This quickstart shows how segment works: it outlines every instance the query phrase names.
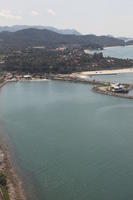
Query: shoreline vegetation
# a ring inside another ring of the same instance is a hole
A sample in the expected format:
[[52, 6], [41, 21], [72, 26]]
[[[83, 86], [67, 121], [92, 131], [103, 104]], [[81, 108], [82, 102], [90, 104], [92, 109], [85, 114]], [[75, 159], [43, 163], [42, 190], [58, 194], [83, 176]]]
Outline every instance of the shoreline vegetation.
[[[113, 83], [111, 82], [95, 80], [95, 76], [106, 75], [116, 75], [122, 73], [133, 73], [133, 68], [127, 68], [123, 69], [116, 69], [108, 70], [90, 71], [80, 72], [68, 74], [46, 74], [46, 73], [42, 75], [34, 74], [26, 74], [28, 75], [8, 72], [4, 73], [4, 74], [0, 80], [0, 88], [4, 86], [6, 84], [11, 82], [30, 81], [43, 81], [54, 80], [63, 81], [78, 82], [86, 84], [91, 84], [95, 86], [91, 89], [95, 92], [108, 95], [110, 96], [114, 96], [124, 98], [133, 99], [133, 96], [123, 93], [118, 93], [110, 91], [108, 89]], [[133, 90], [133, 84], [131, 83], [127, 84], [123, 84], [123, 86], [125, 86], [128, 91]], [[104, 85], [104, 90], [103, 88]]]
[[24, 193], [24, 188], [23, 190], [22, 184], [16, 172], [11, 163], [11, 159], [9, 151], [5, 146], [5, 144], [0, 144], [0, 200], [26, 200], [26, 197]]
[[[5, 141], [4, 143], [1, 139], [0, 146], [0, 200], [25, 200], [27, 199], [25, 194], [24, 189], [22, 185], [21, 178], [19, 178], [18, 174], [17, 174], [15, 169], [12, 164], [11, 160], [12, 160], [11, 156], [10, 151], [6, 146]], [[1, 80], [0, 78], [0, 89], [5, 85], [10, 82], [13, 82], [10, 80], [6, 80], [2, 78]]]
[[[86, 73], [85, 71], [86, 75], [83, 76], [82, 73], [76, 73], [69, 75], [63, 76], [65, 75], [57, 75], [50, 78], [53, 80], [64, 81], [77, 82], [87, 84], [91, 84], [95, 86], [92, 89], [94, 92], [110, 96], [118, 97], [120, 98], [133, 99], [133, 96], [129, 95], [127, 94], [129, 93], [121, 92], [123, 93], [112, 92], [114, 91], [110, 89], [113, 83], [105, 81], [100, 81], [93, 79], [88, 79], [87, 71]], [[120, 83], [121, 86], [129, 92], [129, 91], [133, 90], [133, 85], [132, 83], [126, 84], [128, 83], [124, 84]], [[126, 69], [124, 70], [128, 73], [132, 73], [133, 71], [133, 70]], [[116, 74], [114, 75], [118, 74], [115, 72], [118, 70], [114, 70], [114, 72], [112, 74]], [[111, 74], [111, 73], [107, 74], [105, 75], [111, 75]], [[122, 70], [121, 73], [124, 73]], [[100, 76], [102, 72], [103, 71], [101, 71]], [[104, 75], [104, 70], [103, 73]]]
[[[24, 75], [17, 74], [13, 75], [12, 73], [4, 73], [3, 77], [1, 74], [0, 83], [0, 88], [1, 88], [6, 84], [11, 82], [24, 81], [40, 81], [55, 80], [62, 81], [77, 82], [87, 84], [91, 84], [95, 86], [92, 89], [92, 91], [105, 95], [118, 97], [130, 99], [133, 99], [133, 96], [127, 95], [129, 94], [115, 93], [106, 89], [107, 88], [112, 84], [110, 82], [98, 81], [92, 78], [98, 75], [113, 75], [121, 73], [133, 73], [133, 69], [129, 68], [125, 69], [110, 70], [94, 71], [82, 72], [78, 73], [66, 74], [65, 75], [61, 74], [46, 74], [41, 77], [37, 75], [33, 77], [32, 78], [32, 74]], [[0, 144], [0, 175], [4, 176], [6, 181], [6, 184], [4, 188], [0, 186], [0, 200], [26, 200], [26, 197], [24, 193], [24, 188], [23, 190], [22, 184], [15, 171], [11, 163], [11, 160], [9, 151], [5, 148], [4, 144]], [[124, 84], [125, 86], [128, 90], [132, 90], [133, 88], [133, 84]], [[91, 76], [91, 79], [87, 78]]]
[[[6, 84], [11, 82], [30, 81], [41, 81], [54, 80], [63, 81], [78, 82], [86, 84], [91, 84], [95, 86], [92, 89], [92, 91], [106, 95], [124, 98], [133, 99], [133, 96], [131, 96], [127, 94], [113, 92], [108, 90], [107, 88], [111, 86], [112, 83], [111, 82], [95, 80], [95, 76], [106, 75], [116, 75], [122, 73], [133, 73], [133, 68], [126, 68], [124, 69], [116, 69], [108, 70], [90, 71], [80, 72], [68, 74], [46, 74], [46, 73], [42, 75], [34, 74], [33, 75], [31, 74], [23, 75], [25, 74], [15, 74], [8, 72], [4, 73], [4, 74], [0, 80], [0, 88], [4, 86]], [[123, 86], [125, 86], [128, 91], [133, 90], [133, 84], [131, 83], [127, 84], [123, 84]], [[104, 85], [104, 90], [103, 88]]]
[[[124, 46], [128, 44], [124, 40], [108, 36], [84, 35], [62, 35], [46, 29], [42, 30], [39, 30], [34, 27], [12, 32], [1, 32], [0, 35], [1, 38], [0, 43], [0, 89], [9, 82], [32, 81], [45, 81], [49, 80], [66, 81], [93, 85], [92, 91], [102, 94], [124, 98], [133, 99], [133, 96], [128, 96], [128, 94], [119, 94], [108, 90], [111, 84], [110, 82], [99, 81], [95, 80], [95, 76], [100, 75], [108, 75], [122, 73], [133, 73], [133, 59], [123, 59], [108, 57], [104, 57], [100, 51], [107, 47], [118, 46]], [[4, 185], [0, 185], [0, 200], [25, 200], [27, 199], [22, 186], [21, 181], [17, 175], [16, 171], [12, 165], [10, 153], [6, 147], [4, 140], [0, 145], [0, 174]], [[124, 84], [127, 90], [133, 89], [133, 84]], [[98, 50], [99, 53], [92, 54], [92, 50]], [[90, 51], [90, 55], [86, 50]], [[128, 69], [124, 69], [126, 65]], [[130, 44], [132, 44], [131, 40]]]

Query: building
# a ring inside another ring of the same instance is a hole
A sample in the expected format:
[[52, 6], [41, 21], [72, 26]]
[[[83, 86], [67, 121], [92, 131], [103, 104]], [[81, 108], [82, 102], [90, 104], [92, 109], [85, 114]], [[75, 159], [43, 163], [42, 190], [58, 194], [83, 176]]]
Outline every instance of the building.
[[32, 78], [32, 76], [30, 75], [24, 75], [24, 79], [31, 80]]
[[126, 86], [119, 83], [114, 83], [116, 84], [111, 84], [111, 91], [117, 93], [128, 93], [128, 89], [125, 87]]

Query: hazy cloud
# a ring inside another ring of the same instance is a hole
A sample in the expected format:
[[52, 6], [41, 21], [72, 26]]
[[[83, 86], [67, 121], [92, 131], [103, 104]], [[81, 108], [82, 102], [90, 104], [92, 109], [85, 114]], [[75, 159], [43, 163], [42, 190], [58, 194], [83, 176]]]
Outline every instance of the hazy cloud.
[[35, 10], [32, 10], [31, 13], [31, 15], [36, 16], [40, 15], [39, 14], [39, 12]]
[[4, 9], [0, 10], [0, 17], [7, 18], [5, 19], [17, 20], [21, 20], [22, 18], [22, 16], [13, 14], [11, 10], [7, 10]]
[[52, 9], [48, 9], [48, 13], [51, 15], [55, 16], [56, 14], [54, 10]]

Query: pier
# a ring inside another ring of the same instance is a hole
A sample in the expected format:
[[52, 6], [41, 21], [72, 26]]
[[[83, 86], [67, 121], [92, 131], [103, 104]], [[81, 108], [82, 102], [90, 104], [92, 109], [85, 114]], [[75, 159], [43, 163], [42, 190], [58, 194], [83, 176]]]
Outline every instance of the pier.
[[[108, 87], [111, 86], [112, 83], [111, 82], [101, 81], [86, 79], [85, 79], [78, 77], [74, 76], [76, 77], [74, 77], [70, 75], [53, 75], [48, 78], [52, 80], [65, 81], [74, 82], [94, 85], [93, 89], [92, 87], [92, 91], [93, 91], [100, 94], [111, 96], [123, 98], [129, 99], [133, 99], [133, 96], [127, 94], [129, 93], [126, 93], [126, 95], [123, 91], [123, 93], [119, 93], [107, 90]], [[133, 90], [133, 84], [123, 84], [121, 85], [125, 86], [128, 91]]]

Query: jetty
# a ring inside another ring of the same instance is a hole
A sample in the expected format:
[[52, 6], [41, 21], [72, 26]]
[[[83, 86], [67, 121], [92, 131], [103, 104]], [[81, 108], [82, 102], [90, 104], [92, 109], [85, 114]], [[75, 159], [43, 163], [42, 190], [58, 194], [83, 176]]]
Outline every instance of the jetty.
[[[110, 82], [103, 81], [99, 81], [94, 79], [87, 79], [75, 76], [69, 75], [51, 75], [48, 79], [62, 81], [66, 81], [78, 83], [81, 83], [94, 85], [93, 89], [92, 87], [92, 91], [93, 91], [100, 94], [111, 96], [123, 98], [129, 99], [133, 99], [133, 96], [129, 95], [128, 94], [129, 91], [133, 90], [133, 84], [124, 84], [120, 83], [114, 84]], [[118, 88], [120, 92], [119, 93], [117, 89], [116, 91], [116, 86]], [[112, 86], [113, 85], [115, 86]]]
[[16, 75], [10, 79], [6, 78], [0, 85], [0, 88], [4, 86], [6, 84], [10, 82], [22, 81], [29, 80], [27, 81], [43, 80], [47, 80], [64, 81], [78, 83], [89, 84], [93, 85], [92, 90], [94, 92], [101, 94], [118, 97], [122, 98], [133, 99], [133, 96], [128, 94], [129, 91], [133, 90], [133, 84], [114, 83], [105, 81], [101, 81], [97, 80], [87, 77], [82, 76], [78, 74], [45, 74], [39, 78], [38, 75], [32, 77], [32, 75]]

